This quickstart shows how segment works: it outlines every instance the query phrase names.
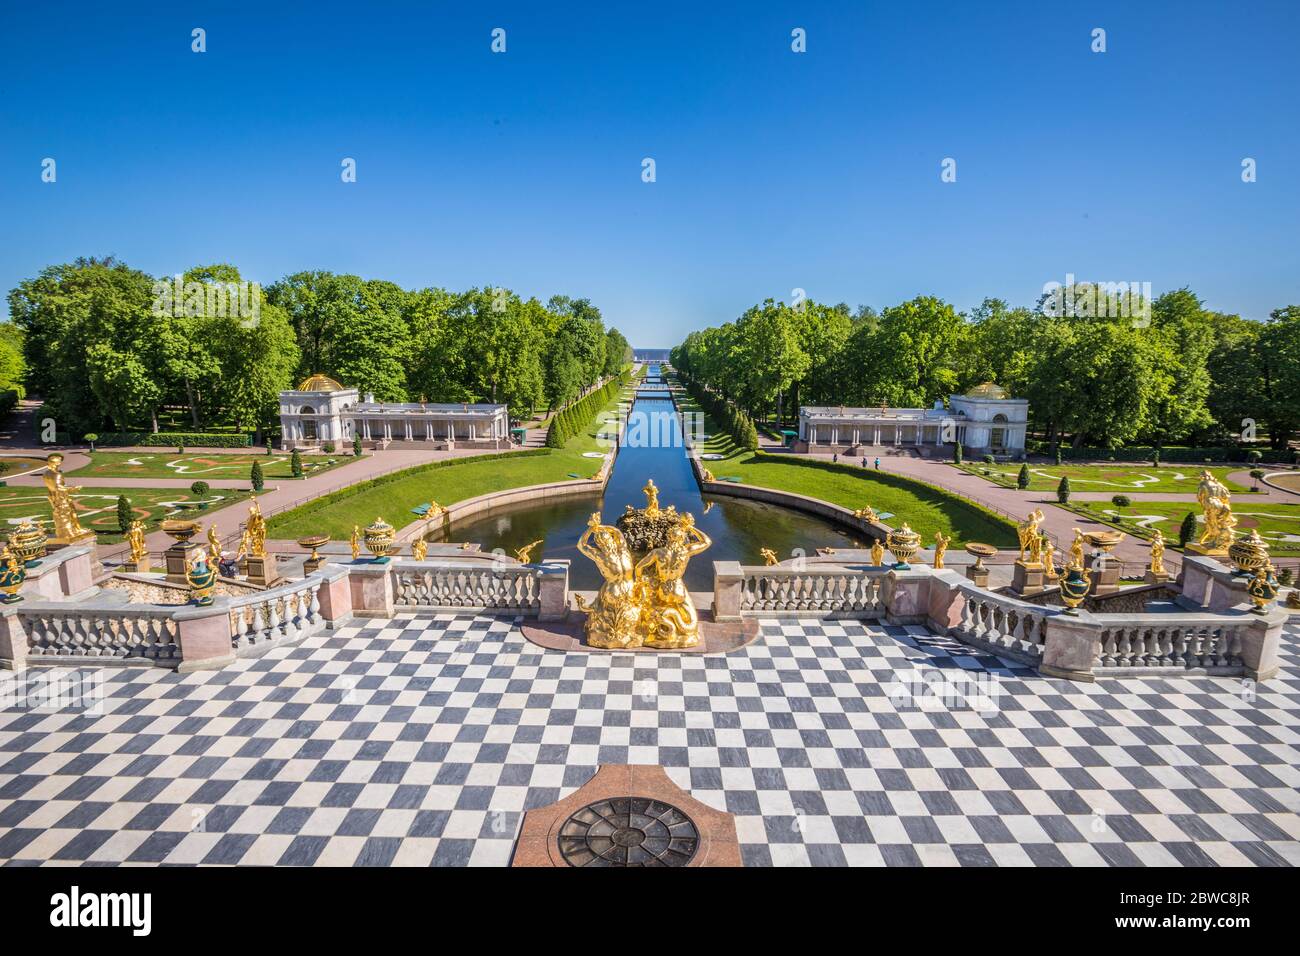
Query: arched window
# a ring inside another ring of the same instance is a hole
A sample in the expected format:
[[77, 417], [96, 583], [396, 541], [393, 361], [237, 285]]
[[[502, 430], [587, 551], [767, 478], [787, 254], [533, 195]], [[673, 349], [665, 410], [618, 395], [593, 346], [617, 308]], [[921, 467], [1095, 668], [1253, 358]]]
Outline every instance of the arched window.
[[1005, 444], [1006, 426], [1008, 419], [1003, 413], [997, 413], [992, 420], [993, 425], [991, 432], [990, 444], [993, 449], [1005, 449]]

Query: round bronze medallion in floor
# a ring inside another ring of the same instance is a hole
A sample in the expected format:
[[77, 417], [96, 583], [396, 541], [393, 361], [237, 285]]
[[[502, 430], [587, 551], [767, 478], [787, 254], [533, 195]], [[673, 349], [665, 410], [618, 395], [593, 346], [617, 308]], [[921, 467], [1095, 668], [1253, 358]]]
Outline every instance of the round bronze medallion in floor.
[[686, 866], [699, 848], [699, 833], [693, 821], [680, 809], [662, 801], [637, 797], [616, 797], [592, 803], [573, 813], [562, 826], [558, 834], [558, 848], [563, 859], [571, 866]]

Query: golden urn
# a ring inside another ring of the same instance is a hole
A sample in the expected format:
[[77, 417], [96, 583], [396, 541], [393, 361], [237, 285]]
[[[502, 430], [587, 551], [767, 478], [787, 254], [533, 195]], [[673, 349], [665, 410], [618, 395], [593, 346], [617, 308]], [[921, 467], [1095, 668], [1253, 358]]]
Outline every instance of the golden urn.
[[185, 543], [201, 530], [199, 523], [195, 521], [186, 519], [168, 519], [161, 523], [160, 529], [180, 543]]
[[19, 561], [23, 562], [26, 568], [33, 568], [39, 565], [39, 559], [46, 554], [48, 536], [42, 527], [29, 519], [21, 523], [9, 537], [9, 549]]
[[1090, 574], [1086, 568], [1078, 566], [1071, 566], [1064, 569], [1060, 575], [1058, 583], [1058, 588], [1061, 598], [1067, 609], [1064, 613], [1071, 615], [1077, 615], [1079, 607], [1088, 596], [1091, 586]]
[[916, 555], [920, 548], [920, 535], [910, 529], [905, 521], [900, 528], [891, 530], [887, 535], [886, 546], [897, 560], [894, 568], [898, 570], [910, 570], [909, 560]]
[[388, 555], [393, 549], [395, 538], [395, 529], [381, 517], [377, 517], [375, 521], [364, 529], [364, 543], [366, 548], [373, 556], [374, 563], [386, 563], [389, 559]]
[[1084, 535], [1086, 541], [1104, 554], [1108, 554], [1126, 537], [1125, 533], [1114, 531], [1092, 531]]
[[27, 574], [26, 569], [11, 549], [7, 547], [0, 551], [0, 592], [3, 596], [0, 599], [4, 604], [12, 604], [22, 600], [19, 592]]
[[323, 534], [317, 534], [298, 539], [297, 544], [303, 548], [310, 549], [311, 553], [308, 560], [319, 564], [321, 559], [318, 553], [318, 549], [330, 541], [330, 536]]
[[1255, 528], [1248, 533], [1239, 537], [1228, 547], [1228, 555], [1236, 569], [1236, 574], [1240, 576], [1251, 576], [1270, 563], [1267, 546]]
[[1255, 606], [1252, 611], [1259, 614], [1264, 614], [1266, 605], [1274, 600], [1278, 593], [1278, 584], [1271, 562], [1255, 569], [1254, 575], [1245, 588]]
[[974, 571], [983, 571], [987, 569], [982, 561], [986, 558], [991, 558], [997, 554], [997, 548], [990, 545], [978, 542], [969, 542], [964, 547], [965, 551], [976, 558], [973, 568]]

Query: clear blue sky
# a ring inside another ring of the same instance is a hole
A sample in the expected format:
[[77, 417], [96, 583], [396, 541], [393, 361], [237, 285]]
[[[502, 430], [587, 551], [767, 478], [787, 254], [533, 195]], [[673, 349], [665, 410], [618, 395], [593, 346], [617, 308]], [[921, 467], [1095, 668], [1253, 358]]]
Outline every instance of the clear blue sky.
[[[448, 2], [74, 4], [4, 2], [0, 23], [0, 289], [74, 256], [113, 254], [155, 275], [226, 260], [263, 284], [302, 268], [348, 271], [413, 287], [503, 284], [527, 294], [590, 296], [637, 346], [671, 346], [691, 329], [732, 319], [750, 304], [800, 287], [817, 300], [886, 305], [928, 292], [968, 309], [989, 294], [1030, 305], [1049, 280], [1150, 281], [1158, 291], [1190, 284], [1212, 307], [1262, 319], [1271, 308], [1300, 301], [1300, 56], [1300, 2], [765, 3], [761, 2], [456, 3]], [[1241, 183], [1242, 157], [1258, 160], [1258, 183]], [[358, 183], [340, 183], [342, 158], [357, 159]], [[57, 184], [40, 182], [42, 158], [57, 159]], [[191, 28], [206, 28], [208, 52], [191, 53]], [[808, 53], [790, 52], [792, 28], [806, 28]], [[489, 52], [492, 28], [507, 30], [507, 53]], [[957, 183], [939, 181], [943, 158], [957, 159]], [[1107, 30], [1107, 53], [1090, 52], [1092, 28]], [[656, 159], [658, 182], [641, 182], [642, 157]]]

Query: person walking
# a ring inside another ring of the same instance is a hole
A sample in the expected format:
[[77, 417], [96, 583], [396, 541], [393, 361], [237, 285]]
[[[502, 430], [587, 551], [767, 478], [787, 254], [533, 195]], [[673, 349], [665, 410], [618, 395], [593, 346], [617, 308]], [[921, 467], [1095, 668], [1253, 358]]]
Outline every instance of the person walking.
[[861, 466], [865, 469], [868, 465], [868, 460], [866, 456], [864, 456], [861, 461]]
[[876, 456], [875, 461], [875, 469], [880, 471], [881, 463], [880, 458]]
[[833, 463], [838, 463], [838, 454], [837, 452], [833, 454]]

